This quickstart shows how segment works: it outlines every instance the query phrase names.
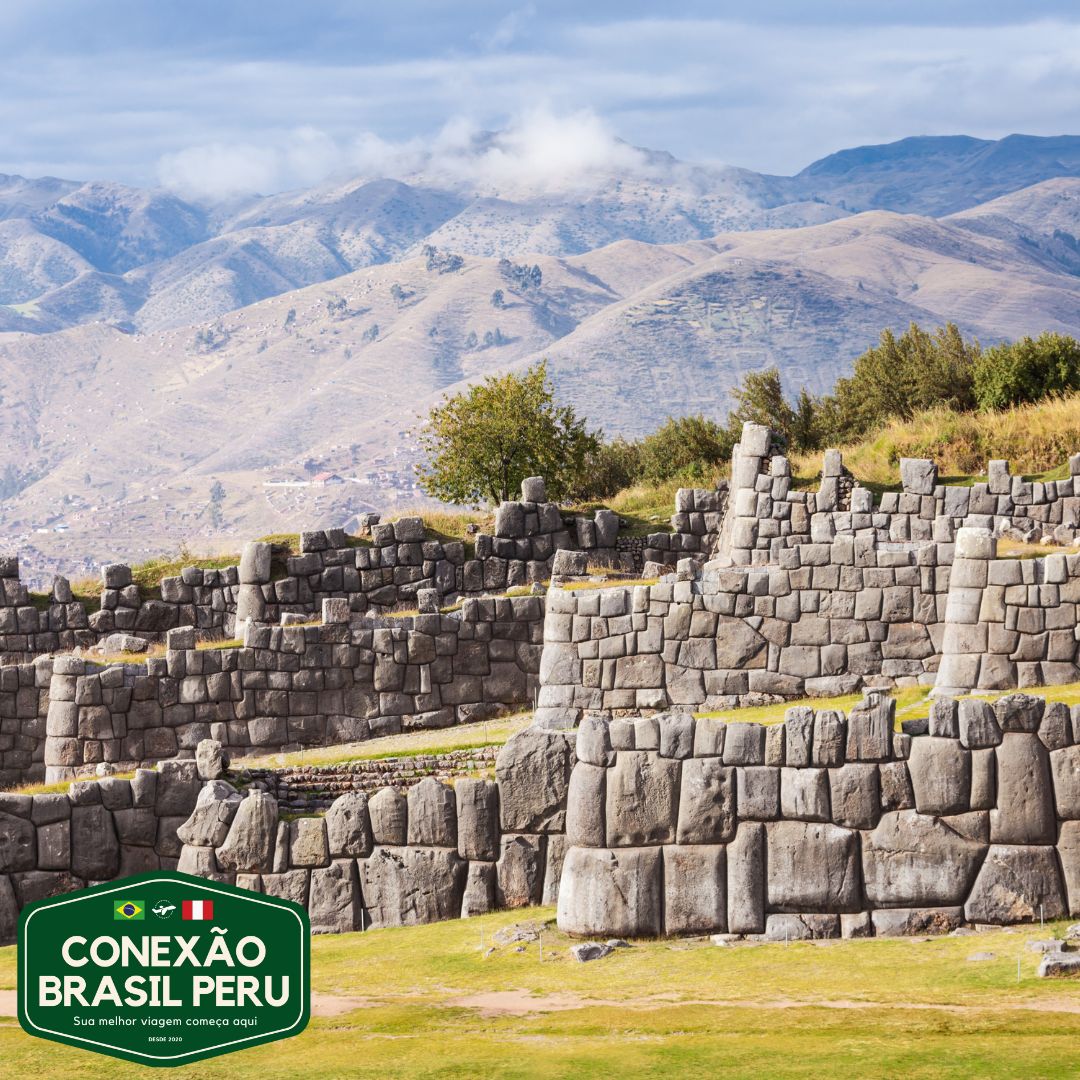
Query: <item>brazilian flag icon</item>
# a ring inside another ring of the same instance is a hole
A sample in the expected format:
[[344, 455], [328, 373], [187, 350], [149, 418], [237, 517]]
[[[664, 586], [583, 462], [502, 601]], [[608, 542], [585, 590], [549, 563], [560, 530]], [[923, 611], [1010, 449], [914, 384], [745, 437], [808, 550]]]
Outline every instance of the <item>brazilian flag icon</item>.
[[114, 920], [131, 921], [144, 920], [145, 914], [145, 906], [141, 901], [123, 900], [114, 901]]

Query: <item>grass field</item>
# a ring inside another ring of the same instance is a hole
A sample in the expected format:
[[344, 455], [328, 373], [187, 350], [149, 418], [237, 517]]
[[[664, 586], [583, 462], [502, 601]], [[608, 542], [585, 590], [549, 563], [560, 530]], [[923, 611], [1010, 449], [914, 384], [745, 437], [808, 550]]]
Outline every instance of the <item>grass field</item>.
[[[314, 939], [312, 988], [323, 1013], [297, 1038], [171, 1071], [170, 1076], [209, 1078], [389, 1078], [724, 1077], [935, 1078], [1075, 1076], [1080, 1068], [1080, 984], [1036, 979], [1038, 956], [1025, 943], [1052, 932], [1037, 927], [959, 937], [755, 945], [721, 949], [704, 939], [645, 941], [589, 964], [580, 964], [567, 954], [571, 941], [546, 924], [541, 962], [538, 942], [502, 945], [485, 957], [479, 942], [514, 922], [553, 919], [549, 907], [413, 928]], [[0, 1021], [0, 1058], [6, 1076], [68, 1078], [144, 1076], [148, 1070], [30, 1038], [7, 1019]], [[15, 949], [0, 949], [0, 989], [15, 987]], [[971, 962], [970, 955], [986, 952], [995, 958]]]

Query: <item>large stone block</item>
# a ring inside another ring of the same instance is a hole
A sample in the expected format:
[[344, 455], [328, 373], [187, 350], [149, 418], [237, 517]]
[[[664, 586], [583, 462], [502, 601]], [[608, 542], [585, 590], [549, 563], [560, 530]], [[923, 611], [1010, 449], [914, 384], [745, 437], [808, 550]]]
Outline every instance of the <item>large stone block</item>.
[[334, 859], [367, 857], [373, 848], [373, 840], [365, 793], [353, 791], [345, 793], [334, 800], [324, 817], [330, 856]]
[[117, 876], [120, 863], [120, 848], [111, 814], [103, 805], [73, 806], [71, 817], [71, 870], [79, 877], [94, 881], [105, 881]]
[[1060, 827], [1057, 848], [1058, 857], [1061, 865], [1069, 915], [1073, 917], [1080, 915], [1080, 821], [1072, 820], [1063, 822]]
[[408, 824], [408, 811], [406, 797], [393, 788], [388, 786], [382, 788], [368, 800], [368, 809], [374, 843], [378, 845], [393, 847], [404, 846], [407, 840]]
[[839, 768], [828, 771], [832, 817], [834, 823], [848, 828], [863, 829], [872, 829], [877, 825], [881, 804], [879, 784], [879, 766], [872, 764], [850, 763]]
[[1056, 822], [1054, 810], [1054, 791], [1051, 779], [1050, 756], [1037, 734], [1008, 732], [995, 752], [997, 777], [997, 808], [990, 810], [990, 839], [993, 844], [1053, 844], [1056, 838]]
[[343, 933], [360, 929], [361, 896], [356, 861], [352, 859], [338, 859], [326, 867], [311, 870], [308, 911], [312, 933]]
[[780, 769], [766, 766], [748, 766], [736, 768], [736, 798], [737, 814], [740, 819], [768, 821], [778, 817], [780, 806]]
[[963, 745], [970, 749], [989, 748], [1001, 743], [1002, 733], [992, 706], [988, 702], [972, 698], [968, 698], [958, 701], [958, 719], [960, 740]]
[[496, 896], [499, 907], [508, 909], [528, 906], [541, 902], [545, 866], [543, 836], [529, 835], [504, 835], [501, 839], [501, 852], [496, 867]]
[[155, 799], [155, 811], [158, 816], [168, 816], [189, 815], [194, 808], [201, 786], [197, 770], [197, 763], [193, 760], [170, 760], [159, 763]]
[[904, 492], [919, 495], [933, 495], [935, 486], [937, 482], [937, 466], [931, 459], [914, 459], [901, 457], [900, 462], [900, 475]]
[[990, 848], [964, 908], [966, 919], [971, 922], [1006, 924], [1043, 918], [1050, 920], [1062, 917], [1067, 909], [1055, 848], [1043, 846], [1015, 846], [995, 845]]
[[664, 907], [664, 931], [668, 934], [694, 934], [724, 932], [727, 927], [726, 878], [725, 848], [721, 845], [680, 845], [668, 845], [663, 849]]
[[920, 735], [912, 740], [908, 766], [917, 809], [922, 814], [949, 814], [962, 813], [969, 808], [971, 778], [970, 752], [960, 745], [959, 740]]
[[446, 848], [389, 848], [376, 846], [370, 857], [358, 863], [364, 904], [372, 927], [416, 925], [459, 917], [468, 865], [453, 850]]
[[217, 850], [217, 860], [222, 869], [245, 873], [270, 873], [274, 871], [274, 856], [278, 826], [278, 808], [276, 799], [264, 792], [252, 791], [241, 801], [224, 842]]
[[319, 817], [301, 817], [289, 822], [289, 847], [291, 867], [313, 869], [319, 867], [326, 867], [331, 863], [324, 819]]
[[728, 928], [731, 933], [762, 933], [765, 927], [766, 829], [764, 823], [744, 822], [739, 825], [735, 838], [727, 847], [726, 857], [727, 865]]
[[12, 873], [37, 869], [36, 835], [33, 824], [24, 818], [6, 813], [0, 813], [0, 873]]
[[886, 695], [871, 693], [851, 710], [847, 723], [846, 761], [880, 762], [891, 759], [895, 712], [895, 700]]
[[462, 902], [461, 918], [469, 918], [495, 911], [495, 867], [493, 862], [474, 862], [468, 864]]
[[859, 910], [862, 892], [859, 868], [858, 833], [831, 824], [782, 821], [767, 825], [767, 902], [770, 910], [796, 912], [850, 912]]
[[430, 777], [426, 777], [408, 790], [408, 843], [413, 846], [457, 848], [456, 800], [453, 788]]
[[567, 842], [570, 846], [589, 847], [606, 847], [605, 808], [605, 793], [607, 769], [578, 760], [572, 772], [567, 796], [566, 833]]
[[743, 620], [723, 615], [719, 617], [716, 633], [716, 664], [718, 670], [739, 670], [762, 667], [764, 655], [767, 650], [767, 640]]
[[658, 936], [662, 931], [663, 897], [661, 848], [642, 848], [598, 849], [573, 847], [567, 850], [559, 892], [557, 922], [562, 931], [575, 935], [637, 937]]
[[964, 923], [964, 912], [962, 906], [931, 908], [899, 908], [874, 910], [871, 915], [875, 937], [905, 936], [929, 936], [950, 933]]
[[724, 765], [720, 758], [690, 758], [683, 762], [680, 791], [677, 833], [677, 842], [681, 845], [693, 845], [726, 843], [734, 837], [736, 826], [736, 785], [735, 770]]
[[1050, 753], [1050, 763], [1053, 780], [1054, 796], [1057, 816], [1062, 819], [1071, 820], [1080, 818], [1080, 745], [1071, 745]]
[[1002, 731], [1006, 733], [1033, 733], [1038, 732], [1044, 709], [1045, 703], [1043, 699], [1028, 694], [1011, 694], [998, 699], [993, 706], [995, 714]]
[[608, 771], [606, 782], [606, 830], [608, 847], [633, 847], [674, 842], [678, 813], [680, 761], [661, 758], [652, 751], [619, 751], [614, 767]]
[[841, 712], [833, 710], [819, 710], [815, 712], [811, 758], [811, 763], [818, 767], [832, 767], [842, 765], [844, 761], [846, 740], [846, 719]]
[[786, 819], [814, 821], [830, 821], [829, 775], [827, 770], [810, 768], [782, 768], [780, 772], [780, 800], [781, 816]]
[[231, 824], [242, 801], [241, 795], [226, 781], [215, 780], [203, 785], [191, 816], [177, 829], [177, 835], [184, 844], [216, 847], [225, 841]]
[[922, 815], [912, 810], [884, 813], [876, 828], [862, 837], [862, 862], [866, 893], [872, 905], [884, 907], [924, 907], [961, 904], [967, 896], [987, 847], [962, 835], [940, 818]]
[[514, 736], [500, 749], [496, 763], [496, 777], [499, 783], [500, 815], [502, 829], [507, 832], [537, 833], [544, 832], [563, 832], [565, 825], [565, 802], [574, 755], [572, 734], [529, 727]]
[[468, 777], [456, 779], [454, 787], [457, 809], [458, 852], [464, 859], [492, 862], [499, 856], [499, 827], [498, 786], [493, 781]]

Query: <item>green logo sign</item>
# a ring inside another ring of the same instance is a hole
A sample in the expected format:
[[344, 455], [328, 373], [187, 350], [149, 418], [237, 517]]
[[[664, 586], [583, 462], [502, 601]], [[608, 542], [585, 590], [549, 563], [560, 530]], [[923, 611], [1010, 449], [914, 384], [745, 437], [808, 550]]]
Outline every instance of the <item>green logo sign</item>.
[[306, 912], [295, 903], [175, 872], [162, 871], [133, 877], [26, 905], [19, 918], [18, 1007], [20, 1025], [31, 1035], [148, 1065], [173, 1066], [296, 1035], [306, 1027], [310, 1011], [310, 932]]

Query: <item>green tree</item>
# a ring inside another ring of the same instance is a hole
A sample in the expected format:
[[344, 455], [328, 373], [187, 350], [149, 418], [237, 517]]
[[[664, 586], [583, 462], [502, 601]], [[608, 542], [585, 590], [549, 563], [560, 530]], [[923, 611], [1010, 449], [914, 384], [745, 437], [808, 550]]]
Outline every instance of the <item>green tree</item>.
[[578, 500], [605, 499], [638, 482], [641, 476], [641, 448], [639, 443], [619, 438], [613, 440], [600, 442], [596, 450], [584, 459], [580, 473], [571, 479], [568, 494]]
[[784, 397], [779, 369], [774, 366], [760, 372], [750, 372], [745, 375], [740, 385], [731, 392], [737, 406], [729, 417], [729, 426], [736, 442], [743, 423], [750, 422], [767, 426], [782, 437], [786, 443], [790, 443], [795, 421], [795, 413]]
[[840, 412], [856, 419], [862, 430], [850, 434], [861, 435], [882, 421], [891, 418], [909, 419], [919, 411], [942, 405], [961, 411], [974, 408], [974, 374], [975, 362], [981, 350], [977, 341], [966, 342], [955, 325], [950, 323], [931, 334], [913, 322], [898, 339], [889, 328], [883, 331], [878, 345], [869, 349], [856, 359], [851, 379], [839, 379], [833, 395], [848, 399], [841, 407]]
[[550, 497], [561, 498], [581, 474], [585, 460], [600, 448], [600, 432], [589, 432], [572, 407], [557, 405], [544, 361], [519, 374], [512, 373], [489, 377], [463, 392], [447, 398], [432, 410], [417, 434], [426, 460], [416, 468], [421, 487], [432, 496], [451, 503], [470, 503], [484, 498], [493, 504], [510, 499], [526, 476], [544, 475]]
[[664, 424], [640, 443], [640, 461], [641, 479], [656, 483], [679, 478], [703, 480], [712, 478], [720, 465], [730, 459], [732, 449], [737, 438], [730, 430], [699, 414], [677, 418], [669, 417]]
[[1018, 341], [994, 346], [984, 351], [975, 366], [974, 391], [978, 405], [984, 409], [1003, 409], [1018, 404], [1035, 402], [1045, 397], [1080, 390], [1080, 344], [1074, 338], [1046, 331], [1036, 339], [1025, 337]]

